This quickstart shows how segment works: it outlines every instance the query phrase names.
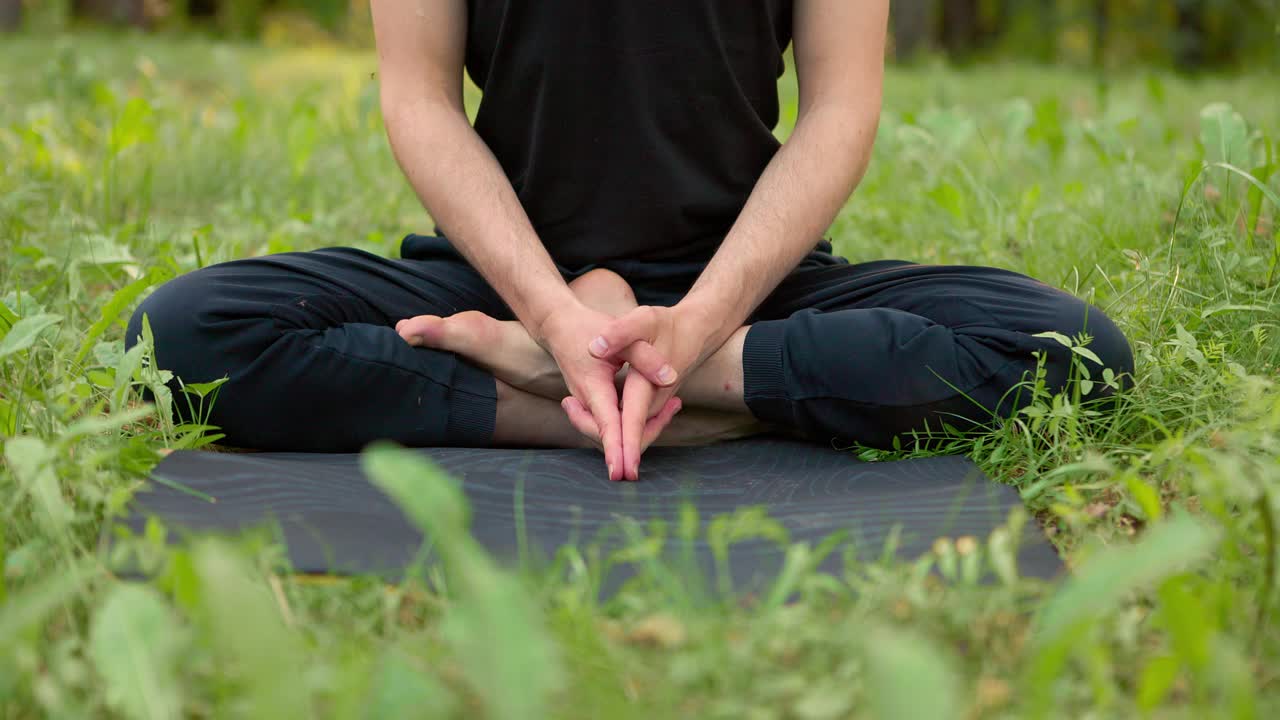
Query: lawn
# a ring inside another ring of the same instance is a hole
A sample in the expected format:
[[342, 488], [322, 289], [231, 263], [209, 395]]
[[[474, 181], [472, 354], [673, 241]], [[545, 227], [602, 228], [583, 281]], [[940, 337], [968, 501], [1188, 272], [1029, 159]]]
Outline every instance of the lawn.
[[[1102, 81], [1079, 71], [1018, 65], [892, 69], [871, 171], [830, 232], [839, 252], [859, 260], [895, 257], [931, 263], [990, 264], [1026, 272], [1104, 307], [1131, 338], [1139, 367], [1119, 409], [1112, 414], [1039, 392], [1034, 404], [980, 438], [949, 443], [1022, 493], [1030, 511], [1061, 549], [1074, 574], [1054, 586], [1017, 578], [1008, 566], [1004, 536], [937, 546], [916, 563], [853, 566], [835, 578], [805, 571], [812, 548], [794, 548], [786, 588], [797, 600], [755, 598], [714, 606], [644, 578], [614, 599], [596, 600], [573, 553], [557, 572], [521, 579], [496, 566], [468, 541], [455, 516], [436, 517], [446, 567], [397, 588], [371, 580], [301, 582], [284, 572], [279, 548], [259, 536], [165, 548], [160, 526], [122, 541], [116, 557], [98, 550], [104, 531], [167, 448], [197, 447], [217, 431], [174, 424], [166, 408], [142, 403], [139, 389], [163, 382], [162, 370], [123, 352], [123, 321], [155, 284], [206, 264], [259, 254], [345, 244], [393, 255], [401, 235], [432, 227], [393, 162], [381, 127], [373, 54], [336, 49], [268, 49], [143, 36], [7, 37], [0, 47], [0, 717], [1274, 717], [1280, 709], [1280, 632], [1275, 601], [1280, 445], [1280, 109], [1273, 74], [1180, 79], [1163, 72], [1128, 67]], [[447, 494], [426, 512], [449, 507], [448, 487], [391, 450], [368, 461], [387, 477], [412, 477]], [[121, 559], [155, 571], [145, 583], [112, 574]], [[785, 123], [795, 121], [792, 76], [782, 79]], [[873, 461], [895, 454], [852, 450]]]

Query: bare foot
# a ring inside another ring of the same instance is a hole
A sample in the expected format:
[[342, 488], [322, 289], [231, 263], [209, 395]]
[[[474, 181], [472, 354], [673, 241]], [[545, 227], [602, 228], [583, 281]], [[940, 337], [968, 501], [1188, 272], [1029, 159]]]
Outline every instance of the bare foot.
[[690, 408], [675, 416], [668, 427], [655, 442], [654, 446], [700, 446], [763, 434], [770, 431], [770, 427], [748, 414]]
[[587, 438], [571, 425], [559, 403], [522, 391], [497, 379], [495, 385], [497, 400], [494, 433], [491, 442], [494, 447], [542, 447], [565, 448], [596, 447]]
[[[396, 330], [411, 345], [449, 351], [462, 355], [489, 371], [498, 379], [518, 389], [543, 397], [557, 400], [569, 394], [558, 366], [550, 355], [534, 341], [519, 321], [499, 321], [481, 312], [467, 311], [449, 317], [423, 316], [402, 320], [396, 326]], [[599, 269], [584, 274], [569, 284], [578, 298], [590, 308], [619, 316], [637, 306], [636, 298], [624, 278], [611, 271]]]
[[467, 311], [445, 318], [437, 316], [420, 316], [398, 322], [395, 329], [411, 345], [449, 351], [463, 356], [492, 373], [498, 379], [516, 388], [547, 398], [562, 398], [568, 394], [560, 369], [552, 357], [532, 339], [519, 321], [500, 321], [478, 311]]
[[[519, 321], [500, 321], [477, 311], [467, 311], [449, 317], [423, 316], [402, 320], [396, 325], [397, 332], [411, 345], [449, 351], [463, 356], [492, 373], [498, 380], [527, 393], [557, 401], [569, 394], [558, 366], [552, 357], [537, 344]], [[688, 406], [750, 417], [743, 395], [742, 351], [748, 328], [743, 327], [684, 381], [679, 394]], [[611, 271], [595, 269], [570, 283], [576, 295], [587, 305], [602, 312], [620, 315], [637, 306], [634, 295], [624, 279]], [[722, 418], [693, 426], [711, 428], [713, 433], [724, 430], [734, 437], [742, 437], [724, 428], [735, 424]], [[749, 427], [738, 422], [743, 434], [755, 434]]]

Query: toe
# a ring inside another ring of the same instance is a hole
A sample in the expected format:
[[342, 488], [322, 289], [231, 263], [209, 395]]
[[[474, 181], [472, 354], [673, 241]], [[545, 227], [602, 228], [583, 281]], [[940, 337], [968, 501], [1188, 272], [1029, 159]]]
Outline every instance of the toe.
[[424, 315], [402, 320], [396, 324], [396, 332], [411, 345], [422, 347], [435, 347], [441, 333], [442, 318], [436, 316]]
[[498, 350], [502, 339], [500, 322], [479, 311], [466, 311], [447, 318], [442, 338], [443, 348], [476, 357], [487, 356]]

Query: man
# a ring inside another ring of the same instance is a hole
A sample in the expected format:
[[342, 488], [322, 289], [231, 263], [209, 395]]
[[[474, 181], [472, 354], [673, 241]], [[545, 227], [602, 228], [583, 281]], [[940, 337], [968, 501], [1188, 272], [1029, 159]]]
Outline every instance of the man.
[[[127, 332], [135, 339], [144, 313], [155, 331], [157, 361], [190, 383], [229, 377], [210, 416], [233, 444], [269, 449], [340, 451], [383, 437], [412, 445], [574, 445], [570, 424], [602, 450], [610, 479], [637, 479], [642, 451], [674, 422], [682, 441], [739, 435], [765, 423], [824, 443], [836, 439], [881, 446], [915, 431], [976, 427], [1013, 412], [1020, 396], [1013, 390], [1044, 356], [1051, 387], [1064, 387], [1072, 364], [1069, 350], [1037, 332], [1091, 335], [1093, 351], [1119, 374], [1131, 370], [1132, 357], [1123, 335], [1096, 308], [1024, 276], [988, 268], [924, 266], [894, 261], [849, 264], [820, 239], [867, 166], [880, 108], [888, 0], [372, 0], [385, 122], [396, 159], [439, 227], [438, 237], [408, 236], [397, 261], [343, 248], [243, 260], [201, 270], [168, 283], [143, 304]], [[776, 86], [784, 50], [793, 41], [800, 96], [795, 130], [781, 147], [771, 132], [779, 118]], [[461, 104], [463, 66], [485, 93], [473, 128]]]

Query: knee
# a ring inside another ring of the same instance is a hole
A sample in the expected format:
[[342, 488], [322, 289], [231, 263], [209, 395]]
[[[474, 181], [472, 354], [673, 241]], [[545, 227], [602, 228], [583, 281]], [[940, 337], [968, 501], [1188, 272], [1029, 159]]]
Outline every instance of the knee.
[[613, 271], [605, 269], [595, 269], [584, 274], [571, 282], [570, 287], [581, 301], [588, 306], [599, 311], [617, 315], [624, 313], [638, 304], [633, 291], [625, 279]]
[[1085, 338], [1087, 347], [1101, 362], [1101, 367], [1090, 368], [1099, 372], [1108, 368], [1118, 377], [1130, 378], [1134, 370], [1134, 357], [1128, 339], [1112, 319], [1095, 306], [1081, 303], [1085, 311], [1074, 314], [1079, 318], [1079, 327], [1072, 328], [1075, 336]]
[[210, 313], [216, 309], [219, 299], [216, 287], [204, 273], [198, 271], [173, 279], [156, 289], [134, 312], [127, 326], [125, 341], [126, 350], [133, 347], [143, 338], [144, 319], [153, 340], [153, 361], [159, 368], [170, 371], [186, 382], [206, 382], [222, 376], [215, 367], [215, 349], [210, 327]]
[[157, 344], [178, 344], [187, 339], [184, 335], [192, 326], [193, 311], [199, 306], [200, 284], [195, 274], [187, 274], [171, 280], [160, 286], [136, 308], [128, 324], [125, 341], [126, 348], [131, 348], [142, 339], [144, 320]]
[[[1134, 371], [1134, 356], [1127, 338], [1113, 320], [1096, 307], [1064, 293], [1057, 309], [1054, 331], [1072, 338], [1073, 342], [1081, 343], [1100, 363], [1085, 355], [1078, 356], [1094, 382], [1094, 397], [1111, 394], [1112, 389], [1099, 381], [1108, 369], [1122, 387], [1130, 382]], [[1050, 373], [1050, 383], [1057, 389], [1064, 389], [1073, 375], [1071, 359], [1074, 353], [1055, 341], [1049, 341], [1048, 352], [1062, 356], [1058, 371]]]
[[1089, 321], [1083, 330], [1091, 339], [1088, 347], [1095, 353], [1102, 362], [1102, 368], [1109, 369], [1124, 382], [1131, 381], [1135, 368], [1135, 362], [1131, 346], [1126, 336], [1113, 321], [1099, 310], [1091, 307], [1092, 313]]

